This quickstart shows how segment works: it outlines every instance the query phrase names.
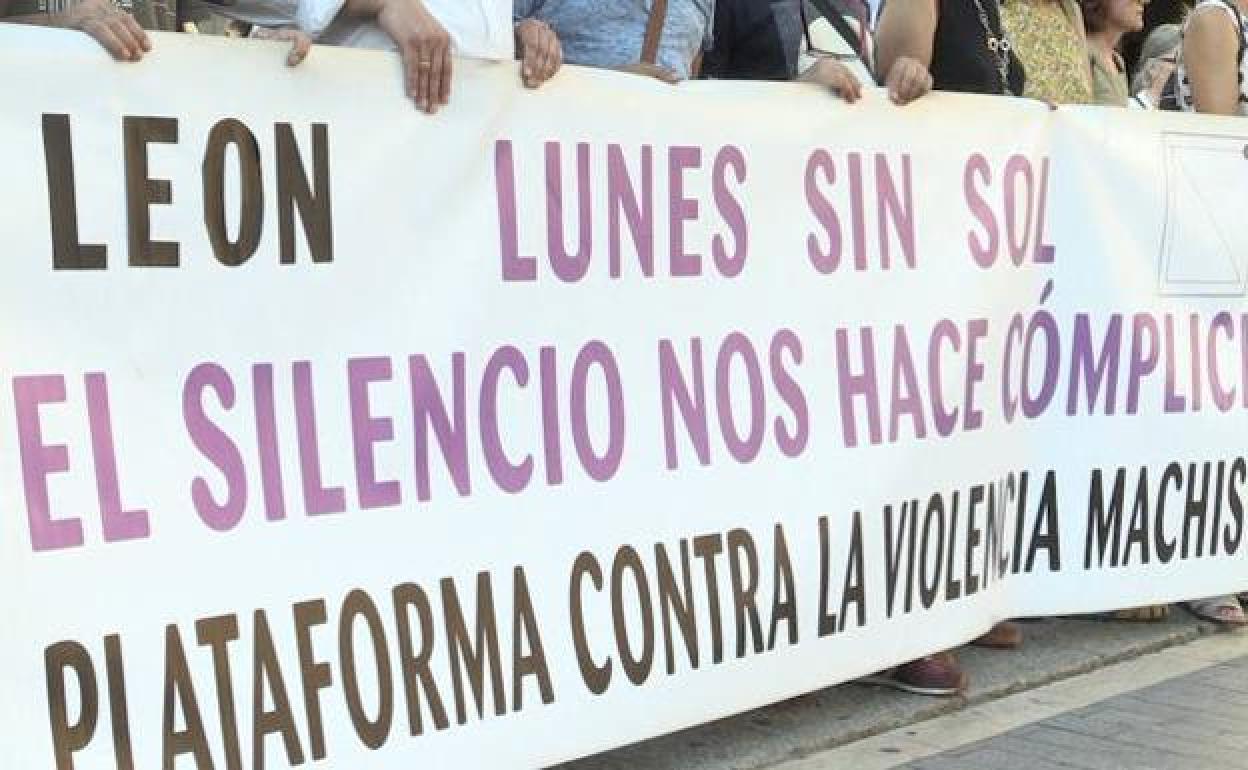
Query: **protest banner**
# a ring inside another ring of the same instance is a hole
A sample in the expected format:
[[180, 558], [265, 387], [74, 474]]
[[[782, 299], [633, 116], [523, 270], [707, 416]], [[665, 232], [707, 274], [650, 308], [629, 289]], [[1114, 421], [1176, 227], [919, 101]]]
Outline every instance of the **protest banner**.
[[1243, 202], [1248, 198], [1248, 131], [1226, 120], [938, 94], [898, 109], [875, 91], [853, 107], [804, 85], [659, 82], [569, 67], [540, 91], [522, 90], [513, 63], [459, 62], [451, 106], [429, 118], [401, 97], [395, 58], [382, 53], [321, 49], [292, 71], [278, 45], [160, 35], [142, 64], [117, 64], [79, 35], [0, 26], [3, 251], [0, 270], [0, 677], [6, 765], [16, 768], [500, 767], [551, 764], [783, 699], [963, 643], [1006, 617], [1088, 612], [1223, 593], [1248, 586], [1244, 521], [1248, 340]]

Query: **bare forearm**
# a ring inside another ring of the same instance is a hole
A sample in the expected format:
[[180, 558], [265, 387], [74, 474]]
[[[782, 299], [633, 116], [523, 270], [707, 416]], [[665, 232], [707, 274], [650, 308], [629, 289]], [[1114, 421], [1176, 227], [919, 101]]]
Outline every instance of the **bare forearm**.
[[1211, 82], [1214, 78], [1208, 78], [1203, 80], [1192, 77], [1192, 97], [1193, 106], [1197, 112], [1206, 114], [1225, 115], [1238, 115], [1238, 104], [1237, 81], [1227, 78], [1217, 78], [1217, 82]]
[[1239, 92], [1237, 51], [1238, 47], [1238, 35], [1232, 21], [1222, 13], [1205, 11], [1192, 16], [1184, 41], [1182, 54], [1191, 88], [1193, 105], [1198, 112], [1210, 114], [1233, 115], [1238, 113]]
[[877, 33], [877, 70], [882, 76], [890, 71], [897, 60], [906, 57], [916, 60], [926, 68], [930, 68], [938, 13], [935, 0], [890, 0], [884, 7]]

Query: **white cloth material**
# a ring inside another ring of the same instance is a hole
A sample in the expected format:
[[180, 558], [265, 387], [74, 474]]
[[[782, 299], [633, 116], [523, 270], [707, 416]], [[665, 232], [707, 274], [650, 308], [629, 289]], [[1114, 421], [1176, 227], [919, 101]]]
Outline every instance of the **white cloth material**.
[[[837, 54], [836, 58], [852, 71], [862, 84], [872, 84], [877, 83], [865, 63], [860, 59], [852, 47], [828, 20], [821, 16], [811, 19], [809, 27], [810, 41], [817, 49]], [[803, 35], [798, 63], [798, 73], [803, 74], [816, 64], [819, 57], [811, 54], [805, 37]], [[859, 32], [860, 38], [870, 41], [870, 30], [864, 35], [857, 20], [847, 16], [845, 21]]]
[[[320, 44], [386, 50], [395, 50], [395, 43], [372, 20], [349, 17], [341, 12], [346, 0], [240, 0], [229, 6], [207, 6], [211, 11], [235, 20], [266, 27], [298, 27]], [[454, 53], [459, 56], [488, 59], [510, 59], [514, 57], [514, 38], [511, 0], [423, 0], [425, 7], [447, 30], [452, 40]]]
[[[1226, 14], [1236, 26], [1237, 35], [1242, 35], [1248, 21], [1242, 12], [1236, 11], [1220, 0], [1204, 0], [1195, 6], [1189, 15], [1187, 23], [1199, 13], [1206, 13], [1214, 9], [1219, 9]], [[1180, 48], [1180, 53], [1176, 62], [1177, 78], [1177, 100], [1182, 111], [1195, 112], [1190, 84]], [[1248, 117], [1248, 54], [1239, 61], [1239, 86], [1240, 94], [1238, 115]], [[1186, 35], [1186, 23], [1183, 31]]]

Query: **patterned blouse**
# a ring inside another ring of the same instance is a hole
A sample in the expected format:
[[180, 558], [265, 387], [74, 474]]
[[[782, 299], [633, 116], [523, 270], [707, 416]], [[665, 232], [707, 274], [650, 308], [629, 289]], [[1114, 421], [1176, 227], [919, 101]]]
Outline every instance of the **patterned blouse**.
[[1061, 104], [1087, 104], [1095, 102], [1081, 11], [1075, 0], [1007, 0], [1001, 4], [1004, 25], [1027, 74], [1024, 96]]

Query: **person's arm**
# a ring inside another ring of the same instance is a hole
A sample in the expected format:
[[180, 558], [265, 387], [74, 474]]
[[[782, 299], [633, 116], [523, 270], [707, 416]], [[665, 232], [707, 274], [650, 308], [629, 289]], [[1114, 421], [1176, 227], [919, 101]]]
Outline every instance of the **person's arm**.
[[[1135, 92], [1133, 103], [1145, 109], [1158, 109], [1161, 103], [1166, 84], [1175, 69], [1174, 59], [1161, 57], [1152, 59], [1144, 63], [1130, 85]], [[1173, 56], [1175, 52], [1171, 52], [1168, 56]]]
[[553, 76], [562, 65], [562, 48], [557, 36], [548, 24], [538, 19], [528, 18], [515, 23], [516, 56], [521, 60], [521, 74], [524, 85], [530, 88], [536, 88]]
[[854, 103], [861, 97], [862, 88], [857, 76], [844, 64], [832, 57], [820, 57], [809, 67], [799, 75], [799, 81], [816, 83], [828, 88], [847, 102]]
[[[815, 83], [828, 88], [850, 104], [861, 98], [862, 87], [858, 77], [846, 64], [834, 55], [826, 55], [826, 52], [851, 52], [856, 56], [861, 48], [845, 36], [831, 19], [825, 16], [825, 12], [841, 13], [834, 3], [832, 8], [816, 8], [812, 14], [801, 14], [806, 27], [799, 30], [795, 38], [783, 43], [788, 49], [785, 58], [797, 61], [798, 71], [797, 80]], [[860, 40], [868, 34], [870, 30], [857, 30]], [[853, 27], [856, 22], [845, 21]], [[791, 48], [797, 48], [795, 56]], [[870, 67], [863, 61], [864, 68]]]
[[[308, 13], [307, 0], [230, 0], [220, 3], [209, 0], [180, 0], [192, 4], [194, 10], [207, 10], [230, 21], [224, 33], [228, 37], [240, 37], [232, 32], [240, 27], [249, 30], [241, 36], [262, 40], [286, 42], [292, 44], [285, 59], [287, 66], [296, 66], [309, 55], [315, 37], [323, 32], [328, 20], [315, 25], [317, 6]], [[340, 10], [342, 0], [337, 0], [337, 4], [332, 6], [331, 20]], [[311, 28], [303, 29], [309, 23]]]
[[350, 16], [375, 20], [378, 25], [395, 43], [401, 58], [406, 94], [421, 108], [432, 115], [439, 107], [449, 103], [452, 75], [451, 40], [445, 28], [425, 7], [421, 0], [345, 0], [341, 11]]
[[1224, 115], [1238, 115], [1239, 101], [1238, 31], [1229, 15], [1213, 8], [1192, 15], [1184, 34], [1182, 55], [1191, 87], [1193, 106], [1197, 112]]
[[937, 0], [889, 0], [885, 5], [877, 27], [876, 42], [877, 73], [882, 73], [891, 99], [897, 104], [905, 104], [929, 92], [932, 87], [932, 79], [929, 72], [938, 17]]
[[[118, 8], [109, 0], [82, 0], [69, 6], [64, 12], [5, 17], [1, 21], [78, 30], [83, 32], [96, 40], [118, 61], [139, 61], [144, 53], [151, 50], [150, 38], [130, 14]], [[8, 4], [8, 0], [0, 0], [0, 13]]]
[[312, 39], [304, 32], [295, 28], [277, 28], [257, 27], [252, 31], [251, 36], [256, 39], [283, 42], [289, 42], [291, 46], [286, 61], [287, 66], [295, 67], [305, 60], [311, 49]]

